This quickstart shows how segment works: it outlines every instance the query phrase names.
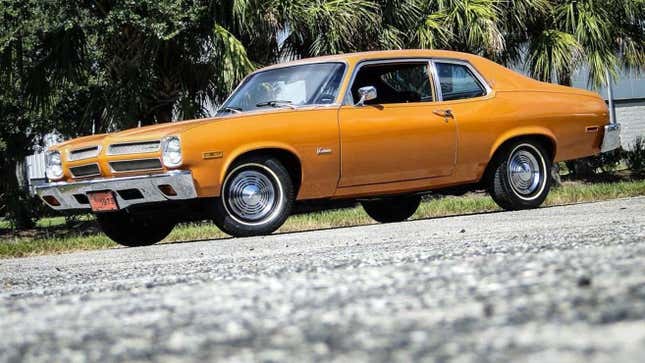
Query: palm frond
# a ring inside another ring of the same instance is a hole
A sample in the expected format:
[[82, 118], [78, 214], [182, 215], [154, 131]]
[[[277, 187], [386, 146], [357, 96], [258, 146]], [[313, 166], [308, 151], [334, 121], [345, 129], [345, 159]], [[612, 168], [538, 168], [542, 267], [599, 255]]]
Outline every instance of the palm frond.
[[[453, 49], [463, 51], [488, 55], [500, 54], [504, 50], [505, 44], [504, 38], [500, 28], [501, 12], [497, 0], [438, 0], [436, 10], [429, 15], [434, 15], [433, 20], [441, 20], [440, 26], [447, 29], [447, 33], [452, 34], [451, 40], [448, 45]], [[425, 24], [428, 25], [428, 17]]]
[[429, 15], [426, 17], [424, 22], [416, 30], [414, 39], [415, 39], [420, 48], [428, 48], [430, 49], [442, 47], [449, 47], [448, 44], [451, 39], [454, 35], [449, 27], [445, 27], [446, 21], [446, 15], [440, 11]]
[[555, 75], [562, 74], [570, 74], [573, 69], [579, 64], [583, 54], [583, 50], [580, 44], [572, 34], [557, 30], [550, 29], [544, 31], [530, 41], [529, 45], [527, 63], [532, 77], [547, 82], [553, 81]]

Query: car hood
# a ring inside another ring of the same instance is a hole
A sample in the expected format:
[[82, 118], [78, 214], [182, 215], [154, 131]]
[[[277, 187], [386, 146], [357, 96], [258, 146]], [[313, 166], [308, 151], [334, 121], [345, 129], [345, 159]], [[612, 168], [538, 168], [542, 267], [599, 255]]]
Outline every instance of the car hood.
[[260, 118], [274, 114], [279, 114], [310, 110], [311, 106], [295, 110], [284, 108], [269, 109], [251, 112], [246, 112], [242, 114], [229, 114], [208, 118], [166, 123], [124, 130], [119, 132], [81, 137], [70, 140], [54, 146], [50, 149], [55, 150], [65, 149], [70, 150], [99, 145], [108, 146], [109, 144], [154, 140], [159, 140], [167, 136], [177, 135], [204, 124], [216, 122], [234, 122], [238, 119], [253, 118]]
[[76, 149], [98, 145], [105, 145], [123, 142], [132, 142], [150, 140], [159, 140], [167, 136], [176, 135], [188, 130], [201, 124], [215, 121], [215, 118], [192, 120], [160, 124], [130, 129], [125, 130], [113, 133], [101, 134], [75, 138], [54, 146], [52, 149]]

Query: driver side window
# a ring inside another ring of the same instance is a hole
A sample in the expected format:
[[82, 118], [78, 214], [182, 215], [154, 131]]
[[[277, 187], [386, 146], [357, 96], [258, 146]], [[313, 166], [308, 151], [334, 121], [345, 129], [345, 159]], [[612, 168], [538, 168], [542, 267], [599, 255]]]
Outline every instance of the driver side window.
[[360, 98], [358, 91], [361, 87], [370, 86], [374, 86], [377, 91], [377, 99], [366, 101], [365, 104], [386, 104], [420, 102], [429, 102], [434, 100], [434, 95], [430, 79], [430, 74], [428, 62], [406, 62], [401, 63], [369, 64], [361, 67], [356, 75], [354, 82], [351, 88], [351, 94], [355, 104]]

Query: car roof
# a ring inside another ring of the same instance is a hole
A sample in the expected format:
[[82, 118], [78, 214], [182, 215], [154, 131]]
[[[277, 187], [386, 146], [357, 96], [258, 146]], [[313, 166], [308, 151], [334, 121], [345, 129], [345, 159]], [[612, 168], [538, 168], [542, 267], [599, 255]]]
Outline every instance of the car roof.
[[308, 58], [280, 63], [260, 69], [252, 73], [261, 72], [265, 70], [296, 65], [326, 62], [345, 62], [351, 67], [362, 61], [403, 58], [434, 58], [458, 60], [469, 62], [488, 83], [494, 90], [533, 90], [552, 91], [574, 93], [597, 97], [595, 93], [580, 89], [576, 89], [537, 81], [492, 61], [477, 55], [461, 52], [445, 50], [415, 49], [392, 50], [349, 53], [327, 56]]
[[478, 56], [466, 53], [453, 51], [441, 50], [411, 49], [409, 50], [397, 50], [375, 51], [351, 53], [347, 53], [335, 55], [307, 58], [280, 63], [260, 69], [258, 71], [289, 66], [305, 64], [327, 62], [346, 62], [352, 64], [365, 60], [370, 60], [396, 58], [408, 58], [421, 57], [446, 58], [464, 60], [470, 60], [473, 58], [479, 58]]

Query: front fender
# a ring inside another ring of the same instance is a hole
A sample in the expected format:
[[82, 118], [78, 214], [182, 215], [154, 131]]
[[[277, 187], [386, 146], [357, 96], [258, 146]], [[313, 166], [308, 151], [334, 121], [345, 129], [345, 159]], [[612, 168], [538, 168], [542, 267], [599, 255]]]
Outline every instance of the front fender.
[[220, 169], [219, 182], [220, 186], [223, 182], [227, 173], [233, 163], [241, 156], [248, 153], [262, 150], [275, 149], [283, 150], [289, 152], [294, 155], [300, 160], [302, 159], [298, 152], [291, 145], [280, 142], [270, 141], [272, 142], [258, 142], [241, 145], [232, 150], [223, 161], [222, 168]]

